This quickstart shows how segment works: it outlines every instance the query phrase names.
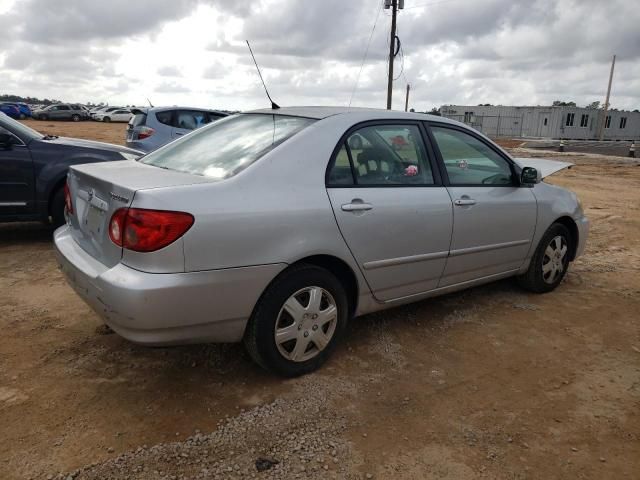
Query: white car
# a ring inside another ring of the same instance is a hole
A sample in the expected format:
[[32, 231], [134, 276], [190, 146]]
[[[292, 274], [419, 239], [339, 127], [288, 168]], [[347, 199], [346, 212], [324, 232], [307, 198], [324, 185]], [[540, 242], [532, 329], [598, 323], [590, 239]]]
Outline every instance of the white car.
[[100, 112], [94, 115], [93, 119], [97, 121], [110, 122], [129, 122], [129, 121], [133, 115], [130, 110], [124, 109], [118, 109], [108, 112]]

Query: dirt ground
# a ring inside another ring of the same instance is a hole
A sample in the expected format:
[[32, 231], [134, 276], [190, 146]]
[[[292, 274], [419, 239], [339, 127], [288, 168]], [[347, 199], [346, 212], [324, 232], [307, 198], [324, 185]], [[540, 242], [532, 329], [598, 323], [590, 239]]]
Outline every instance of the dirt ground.
[[121, 145], [125, 145], [125, 139], [127, 123], [117, 122], [106, 123], [89, 120], [76, 123], [69, 121], [44, 121], [29, 119], [20, 122], [44, 134], [82, 138]]
[[[593, 223], [586, 254], [571, 266], [566, 279], [555, 292], [541, 296], [523, 292], [509, 280], [356, 319], [350, 323], [345, 341], [321, 371], [296, 380], [282, 380], [257, 369], [239, 345], [208, 345], [166, 348], [137, 347], [102, 328], [99, 320], [65, 283], [55, 263], [48, 229], [36, 224], [0, 224], [0, 478], [153, 479], [203, 478], [472, 479], [640, 479], [640, 168], [620, 159], [574, 156], [575, 168], [556, 175], [551, 181], [576, 191]], [[92, 131], [105, 125], [35, 122], [41, 131], [70, 135], [94, 138]], [[254, 462], [261, 456], [280, 463], [259, 473]], [[108, 125], [115, 132], [124, 126]]]

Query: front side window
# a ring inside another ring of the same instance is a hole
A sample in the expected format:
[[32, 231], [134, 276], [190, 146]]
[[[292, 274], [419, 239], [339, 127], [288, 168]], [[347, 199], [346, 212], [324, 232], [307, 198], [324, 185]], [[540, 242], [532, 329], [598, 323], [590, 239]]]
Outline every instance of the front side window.
[[163, 168], [219, 179], [231, 177], [315, 121], [307, 118], [267, 114], [242, 114], [225, 118], [163, 147], [142, 158], [141, 162]]
[[56, 109], [61, 110], [63, 110], [67, 111], [71, 109], [70, 108], [68, 105], [61, 105]]
[[483, 142], [464, 132], [444, 127], [432, 127], [432, 131], [443, 159], [450, 183], [454, 185], [476, 185], [481, 186], [494, 185], [513, 185], [512, 173], [509, 163], [501, 156]]
[[328, 186], [356, 185], [379, 186], [434, 185], [434, 179], [424, 144], [418, 127], [414, 125], [377, 125], [364, 127], [356, 131], [349, 136], [339, 150], [328, 174]]

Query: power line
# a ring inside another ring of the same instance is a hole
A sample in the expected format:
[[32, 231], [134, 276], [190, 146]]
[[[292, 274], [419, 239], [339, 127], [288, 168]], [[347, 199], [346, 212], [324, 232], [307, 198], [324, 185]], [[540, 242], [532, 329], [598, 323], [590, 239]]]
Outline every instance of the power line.
[[378, 20], [380, 13], [383, 9], [381, 5], [377, 12], [375, 19], [368, 41], [367, 45], [361, 64], [357, 77], [356, 82], [352, 91], [349, 102], [349, 106], [351, 105], [353, 97], [357, 88], [363, 67], [366, 60], [372, 39]]

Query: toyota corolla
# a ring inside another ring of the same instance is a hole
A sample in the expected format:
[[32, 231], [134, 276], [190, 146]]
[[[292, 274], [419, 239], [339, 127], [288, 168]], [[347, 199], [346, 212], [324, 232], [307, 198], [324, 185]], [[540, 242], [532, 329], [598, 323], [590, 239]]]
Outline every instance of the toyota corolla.
[[70, 167], [65, 193], [67, 223], [55, 232], [56, 257], [70, 284], [117, 334], [140, 344], [161, 345], [201, 342], [244, 342], [251, 357], [264, 367], [280, 375], [295, 376], [315, 370], [327, 359], [352, 317], [512, 276], [525, 288], [535, 292], [550, 292], [560, 284], [570, 263], [584, 251], [589, 224], [574, 193], [540, 180], [570, 164], [545, 160], [516, 160], [483, 135], [461, 123], [430, 115], [352, 108], [299, 107], [262, 110], [231, 116], [196, 131], [140, 159]]

